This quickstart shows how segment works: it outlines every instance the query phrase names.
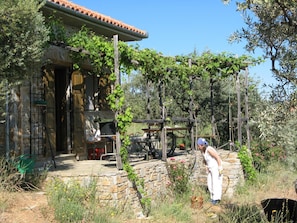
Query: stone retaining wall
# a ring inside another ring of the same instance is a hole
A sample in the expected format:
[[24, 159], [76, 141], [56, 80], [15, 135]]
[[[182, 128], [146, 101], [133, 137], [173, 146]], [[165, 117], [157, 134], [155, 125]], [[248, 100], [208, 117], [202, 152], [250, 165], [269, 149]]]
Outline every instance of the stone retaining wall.
[[[111, 172], [102, 172], [90, 175], [66, 176], [60, 176], [65, 182], [73, 180], [79, 180], [82, 184], [88, 186], [94, 179], [97, 183], [97, 196], [100, 202], [105, 205], [108, 205], [119, 208], [128, 208], [133, 210], [137, 213], [142, 211], [137, 194], [137, 193], [132, 184], [128, 179], [126, 171], [113, 171]], [[164, 195], [166, 191], [166, 185], [169, 181], [166, 167], [166, 163], [160, 160], [149, 162], [134, 165], [134, 169], [140, 178], [144, 179], [145, 187], [148, 196], [154, 200], [157, 197]], [[243, 173], [237, 153], [223, 150], [218, 151], [222, 157], [224, 170], [223, 171], [224, 176], [223, 187], [223, 198], [232, 196], [236, 187], [243, 179]], [[194, 165], [191, 177], [192, 181], [200, 185], [206, 185], [206, 175], [205, 166], [202, 162], [202, 156], [199, 151], [192, 154], [183, 155], [168, 159], [182, 160], [187, 163], [192, 162]], [[51, 174], [51, 178], [55, 175]]]

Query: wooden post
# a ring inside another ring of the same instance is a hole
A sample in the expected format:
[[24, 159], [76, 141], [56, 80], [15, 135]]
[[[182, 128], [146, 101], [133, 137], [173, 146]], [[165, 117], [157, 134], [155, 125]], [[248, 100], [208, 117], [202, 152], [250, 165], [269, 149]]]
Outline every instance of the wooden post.
[[[84, 81], [82, 73], [77, 70], [72, 73], [72, 85], [73, 89], [72, 93], [73, 101], [73, 114], [75, 118], [73, 120], [73, 148], [75, 148], [76, 159], [80, 161], [80, 156], [86, 157], [87, 155], [86, 149], [85, 128], [84, 105], [83, 99], [85, 94], [83, 85]], [[54, 111], [55, 107], [55, 99], [49, 95], [46, 100], [47, 102], [46, 122], [46, 126], [50, 139], [49, 144], [56, 145], [56, 138], [55, 136], [56, 132], [55, 130], [56, 126], [54, 121], [56, 117], [50, 114]], [[55, 90], [52, 87], [50, 90], [51, 91]], [[52, 72], [48, 75], [54, 75]]]
[[147, 108], [146, 106], [147, 113], [147, 117], [146, 115], [147, 120], [150, 120], [151, 118], [151, 113], [150, 100], [151, 102], [150, 97], [151, 99], [150, 95], [151, 81], [147, 80], [146, 88], [146, 92], [147, 104], [146, 102]]
[[[147, 80], [146, 85], [146, 96], [147, 100], [146, 107], [147, 105], [146, 109], [147, 113], [146, 117], [148, 121], [149, 120], [151, 119], [151, 106], [150, 108], [151, 102], [150, 104], [151, 99], [150, 95], [151, 81], [149, 80]], [[148, 131], [147, 136], [149, 140], [149, 150], [151, 150], [152, 146], [151, 139], [152, 138], [151, 133], [152, 132]], [[153, 154], [150, 155], [154, 156], [155, 156], [155, 155], [154, 151], [149, 151]], [[150, 131], [150, 129], [151, 125], [150, 127], [149, 123], [147, 126]]]
[[165, 161], [166, 161], [167, 157], [167, 147], [166, 130], [164, 125], [166, 117], [165, 116], [165, 109], [163, 101], [164, 90], [163, 81], [161, 80], [158, 85], [159, 99], [159, 104], [161, 113], [160, 115], [162, 120], [161, 125], [161, 140], [162, 156], [162, 160]]
[[237, 122], [238, 132], [238, 141], [241, 147], [242, 143], [242, 121], [241, 114], [242, 116], [241, 109], [241, 103], [240, 86], [240, 76], [238, 72], [236, 75], [236, 82], [237, 98], [237, 107], [238, 111], [236, 112], [238, 112], [237, 116], [238, 120]]
[[[118, 171], [123, 169], [122, 160], [120, 154], [121, 145], [120, 134], [117, 127], [118, 123], [117, 122], [118, 111], [116, 111], [115, 116], [116, 135], [116, 163]], [[120, 78], [119, 65], [119, 61], [118, 42], [118, 35], [114, 35], [113, 37], [114, 45], [114, 70], [116, 77], [115, 85], [119, 85], [120, 83]]]
[[248, 68], [246, 68], [245, 73], [245, 114], [246, 126], [247, 142], [247, 148], [250, 153], [251, 153], [250, 150], [250, 139], [249, 122], [249, 117], [248, 100]]
[[211, 106], [211, 119], [212, 135], [210, 141], [212, 141], [212, 137], [215, 136], [216, 132], [215, 131], [215, 124], [214, 109], [214, 88], [213, 90], [214, 81], [211, 73], [210, 82], [210, 90]]
[[[233, 138], [233, 125], [232, 112], [232, 108], [231, 95], [230, 93], [231, 89], [229, 89], [228, 107], [228, 112], [229, 118], [228, 116], [229, 122], [228, 121], [229, 129], [229, 150], [232, 151], [232, 145], [234, 144], [230, 144], [234, 141]], [[233, 82], [233, 79], [232, 80], [232, 82], [230, 79], [231, 84]], [[230, 88], [232, 87], [230, 86], [229, 86]], [[232, 77], [233, 78], [233, 75]]]
[[[195, 150], [195, 142], [194, 127], [193, 123], [194, 117], [193, 109], [194, 105], [193, 98], [193, 94], [191, 94], [190, 97], [190, 102], [189, 109], [190, 107], [189, 116], [190, 131], [191, 139], [191, 150]], [[189, 83], [190, 91], [194, 90], [193, 89], [193, 76], [191, 73], [189, 79]], [[188, 64], [191, 69], [192, 64], [192, 60], [190, 59], [189, 58], [188, 63]]]

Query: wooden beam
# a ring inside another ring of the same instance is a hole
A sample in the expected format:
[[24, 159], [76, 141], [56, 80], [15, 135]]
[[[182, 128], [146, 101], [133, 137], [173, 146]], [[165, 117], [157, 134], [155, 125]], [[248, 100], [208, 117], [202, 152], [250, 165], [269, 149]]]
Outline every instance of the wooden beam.
[[164, 120], [160, 119], [150, 119], [152, 120], [148, 119], [135, 119], [131, 121], [134, 123], [140, 123], [155, 124], [159, 124], [164, 122]]

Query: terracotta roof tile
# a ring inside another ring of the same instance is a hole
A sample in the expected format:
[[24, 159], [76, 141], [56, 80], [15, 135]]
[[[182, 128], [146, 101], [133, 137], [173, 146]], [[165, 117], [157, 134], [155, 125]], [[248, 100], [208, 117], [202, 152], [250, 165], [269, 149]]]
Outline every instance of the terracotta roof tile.
[[99, 20], [113, 25], [122, 28], [126, 29], [133, 32], [138, 33], [142, 35], [146, 35], [148, 34], [144, 31], [130, 25], [124, 23], [118, 20], [114, 19], [110, 17], [97, 12], [91, 10], [77, 4], [71, 2], [67, 0], [48, 0], [46, 1], [52, 2], [66, 8], [68, 8], [74, 11], [76, 11], [83, 14]]

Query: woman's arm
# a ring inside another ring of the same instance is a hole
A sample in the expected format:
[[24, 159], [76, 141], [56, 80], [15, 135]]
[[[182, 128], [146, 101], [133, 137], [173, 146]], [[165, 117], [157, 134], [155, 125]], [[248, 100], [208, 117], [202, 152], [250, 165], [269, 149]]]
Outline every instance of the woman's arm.
[[208, 153], [213, 157], [215, 158], [217, 162], [219, 167], [223, 166], [222, 165], [222, 162], [220, 157], [216, 151], [212, 148], [210, 149], [208, 149]]

